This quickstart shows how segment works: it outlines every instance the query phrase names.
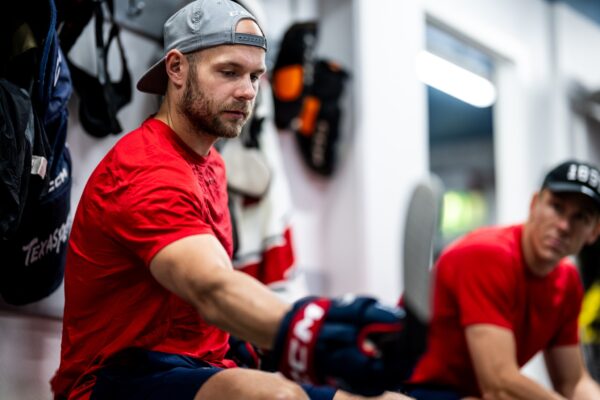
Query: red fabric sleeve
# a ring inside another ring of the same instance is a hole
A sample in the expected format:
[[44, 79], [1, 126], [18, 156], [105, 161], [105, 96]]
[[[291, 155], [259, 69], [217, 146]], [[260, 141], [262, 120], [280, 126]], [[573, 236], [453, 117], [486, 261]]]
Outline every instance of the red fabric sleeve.
[[115, 218], [106, 223], [112, 225], [111, 231], [116, 239], [142, 259], [145, 265], [149, 265], [152, 259], [160, 249], [177, 240], [191, 235], [212, 233], [212, 229], [203, 216], [206, 212], [203, 202], [193, 191], [194, 176], [186, 169], [171, 165], [167, 166], [162, 165], [136, 178], [118, 197], [119, 201], [114, 204], [115, 212], [106, 214]]
[[514, 286], [516, 282], [506, 265], [511, 262], [507, 255], [495, 249], [490, 249], [483, 246], [470, 246], [465, 248], [458, 249], [450, 256], [457, 259], [449, 261], [459, 263], [453, 268], [454, 273], [452, 278], [456, 296], [460, 311], [460, 322], [463, 327], [474, 324], [491, 324], [513, 329], [511, 321], [511, 311], [514, 300]]

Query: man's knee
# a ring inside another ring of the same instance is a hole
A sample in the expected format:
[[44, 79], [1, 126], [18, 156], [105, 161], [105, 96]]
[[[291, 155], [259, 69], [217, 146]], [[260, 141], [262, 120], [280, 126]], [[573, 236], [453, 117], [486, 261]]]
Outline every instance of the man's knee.
[[301, 386], [293, 382], [283, 378], [281, 378], [281, 384], [276, 390], [276, 392], [272, 398], [274, 400], [289, 400], [304, 399], [308, 400], [309, 399], [306, 393]]
[[207, 400], [229, 398], [241, 398], [251, 400], [307, 400], [309, 399], [305, 392], [300, 385], [286, 379], [280, 375], [276, 374], [240, 368], [234, 368], [219, 372], [209, 379], [201, 388], [196, 395], [195, 400]]

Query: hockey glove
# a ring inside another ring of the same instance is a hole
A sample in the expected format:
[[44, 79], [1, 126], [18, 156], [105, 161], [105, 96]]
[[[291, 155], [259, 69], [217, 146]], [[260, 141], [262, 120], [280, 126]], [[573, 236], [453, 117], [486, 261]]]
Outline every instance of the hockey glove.
[[262, 368], [281, 371], [287, 377], [298, 382], [319, 385], [327, 384], [355, 393], [371, 396], [380, 394], [386, 390], [398, 389], [408, 373], [411, 365], [402, 357], [406, 350], [404, 322], [405, 314], [402, 308], [384, 306], [375, 299], [367, 297], [357, 297], [338, 299], [333, 299], [309, 297], [299, 300], [283, 319], [272, 351]]

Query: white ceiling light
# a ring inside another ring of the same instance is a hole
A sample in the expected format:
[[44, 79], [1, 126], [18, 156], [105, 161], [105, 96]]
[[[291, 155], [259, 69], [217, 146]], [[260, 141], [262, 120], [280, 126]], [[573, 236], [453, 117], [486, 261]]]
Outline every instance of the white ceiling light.
[[491, 106], [495, 102], [497, 93], [493, 84], [488, 80], [476, 74], [427, 51], [423, 51], [418, 54], [416, 61], [416, 69], [418, 78], [424, 83], [448, 94], [474, 106], [482, 108]]

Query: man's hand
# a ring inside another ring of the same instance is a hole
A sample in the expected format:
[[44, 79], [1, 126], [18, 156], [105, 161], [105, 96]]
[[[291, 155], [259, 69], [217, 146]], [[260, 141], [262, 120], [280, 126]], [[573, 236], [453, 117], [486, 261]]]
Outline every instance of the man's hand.
[[404, 320], [405, 314], [401, 308], [384, 306], [373, 298], [361, 297], [337, 299], [317, 298], [312, 297], [299, 300], [283, 319], [272, 351], [269, 358], [264, 365], [267, 369], [277, 370], [295, 381], [320, 385], [325, 384], [332, 385], [351, 392], [366, 395], [377, 395], [400, 387], [411, 367], [403, 356], [406, 349]]

